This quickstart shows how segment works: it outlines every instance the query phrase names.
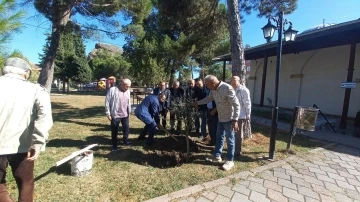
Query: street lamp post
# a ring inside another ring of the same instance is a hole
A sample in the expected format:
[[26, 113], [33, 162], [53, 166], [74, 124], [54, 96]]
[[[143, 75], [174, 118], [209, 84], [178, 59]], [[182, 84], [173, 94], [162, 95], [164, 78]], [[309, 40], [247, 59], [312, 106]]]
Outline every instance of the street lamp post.
[[[269, 152], [269, 159], [274, 160], [277, 129], [278, 115], [279, 108], [278, 107], [278, 99], [279, 77], [281, 65], [282, 45], [282, 34], [284, 34], [285, 41], [294, 41], [296, 37], [297, 31], [292, 29], [292, 23], [284, 19], [284, 12], [280, 12], [277, 18], [269, 18], [268, 22], [269, 23], [262, 28], [265, 39], [269, 42], [273, 36], [276, 29], [278, 30], [277, 62], [276, 67], [275, 81], [274, 100], [274, 104], [272, 112], [272, 119], [271, 132]], [[285, 32], [284, 27], [285, 24], [290, 24], [289, 28]], [[271, 25], [271, 19], [275, 22], [277, 26]]]

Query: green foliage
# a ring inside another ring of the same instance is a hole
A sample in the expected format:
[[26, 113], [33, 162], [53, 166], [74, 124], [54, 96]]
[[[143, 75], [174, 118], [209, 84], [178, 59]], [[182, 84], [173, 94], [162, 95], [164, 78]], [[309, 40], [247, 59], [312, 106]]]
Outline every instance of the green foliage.
[[11, 38], [11, 36], [14, 32], [18, 32], [22, 26], [20, 20], [24, 17], [24, 13], [22, 11], [18, 11], [16, 7], [16, 1], [14, 0], [2, 0], [0, 3], [0, 53], [3, 52], [4, 47], [3, 45], [8, 42]]
[[[92, 77], [92, 73], [87, 61], [85, 51], [85, 47], [80, 33], [78, 29], [75, 29], [69, 25], [65, 33], [61, 36], [59, 45], [57, 53], [55, 59], [55, 64], [54, 77], [66, 82], [70, 79], [76, 82], [85, 82], [90, 81]], [[44, 54], [40, 54], [41, 66], [43, 66], [45, 60], [45, 56], [49, 48], [51, 40], [48, 36], [44, 49], [43, 47]]]
[[[223, 65], [220, 63], [215, 63], [215, 64], [208, 66], [207, 70], [205, 70], [205, 73], [208, 75], [213, 75], [222, 80], [223, 76]], [[231, 70], [227, 69], [226, 69], [225, 75], [225, 79], [228, 80], [230, 80], [232, 75]]]
[[131, 66], [120, 53], [115, 53], [115, 54], [105, 50], [103, 50], [98, 52], [94, 58], [89, 61], [89, 64], [93, 72], [93, 77], [98, 80], [104, 77], [107, 78], [111, 76], [113, 76], [117, 78], [125, 78], [125, 77], [129, 78], [129, 70]]
[[[239, 8], [242, 12], [246, 14], [250, 14], [254, 10], [258, 12], [258, 17], [262, 17], [267, 16], [265, 17], [272, 16], [277, 16], [280, 11], [284, 11], [285, 14], [289, 14], [296, 10], [297, 6], [298, 0], [241, 0], [243, 1], [239, 1]], [[243, 15], [242, 18], [243, 20]]]
[[124, 52], [126, 56], [132, 64], [132, 73], [137, 80], [152, 83], [156, 83], [162, 80], [166, 80], [170, 78], [170, 82], [174, 80], [174, 76], [177, 71], [181, 77], [180, 80], [187, 79], [192, 72], [188, 72], [189, 66], [206, 60], [205, 64], [212, 64], [211, 60], [216, 51], [226, 54], [230, 50], [228, 41], [227, 16], [224, 4], [219, 4], [217, 0], [210, 1], [204, 0], [195, 1], [189, 0], [182, 1], [172, 0], [154, 0], [154, 8], [152, 13], [141, 23], [127, 25], [127, 43], [124, 47]]

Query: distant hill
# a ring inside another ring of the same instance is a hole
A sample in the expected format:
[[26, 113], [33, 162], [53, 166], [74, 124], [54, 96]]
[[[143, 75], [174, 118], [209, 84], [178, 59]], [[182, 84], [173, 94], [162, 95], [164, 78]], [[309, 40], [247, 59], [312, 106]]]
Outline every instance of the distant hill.
[[94, 49], [90, 52], [88, 56], [88, 60], [90, 60], [100, 51], [101, 51], [105, 50], [110, 52], [111, 53], [118, 53], [122, 54], [123, 52], [123, 51], [120, 47], [113, 45], [106, 44], [102, 43], [98, 43], [96, 44], [95, 45], [95, 49]]

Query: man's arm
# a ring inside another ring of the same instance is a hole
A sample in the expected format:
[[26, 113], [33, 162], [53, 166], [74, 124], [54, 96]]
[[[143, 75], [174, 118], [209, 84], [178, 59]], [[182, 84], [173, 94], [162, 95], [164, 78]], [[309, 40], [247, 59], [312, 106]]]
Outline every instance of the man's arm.
[[209, 96], [208, 96], [205, 98], [199, 101], [197, 101], [197, 104], [200, 105], [204, 105], [214, 100], [212, 94], [212, 92], [210, 92]]
[[111, 94], [111, 90], [109, 89], [106, 96], [105, 101], [105, 112], [107, 116], [111, 115], [110, 110], [110, 106]]
[[244, 87], [242, 90], [242, 102], [244, 106], [246, 112], [247, 113], [245, 114], [249, 116], [251, 113], [251, 102], [250, 93], [248, 89]]
[[151, 103], [152, 111], [153, 114], [152, 114], [157, 125], [160, 123], [159, 112], [159, 105], [155, 103], [153, 103], [152, 105]]
[[[33, 133], [31, 149], [35, 150], [36, 151], [40, 151], [41, 147], [45, 144], [47, 139], [48, 139], [49, 134], [49, 130], [50, 130], [53, 124], [51, 105], [50, 97], [49, 92], [43, 88], [41, 88], [37, 93], [34, 105], [36, 112], [36, 118], [34, 124], [34, 129]], [[33, 159], [34, 160], [37, 158]]]
[[228, 101], [232, 106], [233, 107], [233, 111], [231, 119], [234, 121], [235, 120], [237, 121], [239, 117], [240, 113], [240, 105], [238, 99], [235, 94], [235, 91], [232, 89], [228, 89], [228, 90], [225, 96]]

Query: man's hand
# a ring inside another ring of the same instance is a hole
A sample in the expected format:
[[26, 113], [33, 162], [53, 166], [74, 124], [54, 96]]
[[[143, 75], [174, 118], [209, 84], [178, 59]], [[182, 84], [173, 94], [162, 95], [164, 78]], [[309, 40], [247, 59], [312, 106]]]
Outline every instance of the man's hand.
[[30, 149], [27, 154], [27, 160], [32, 161], [36, 160], [38, 157], [40, 153], [40, 150], [32, 149]]
[[157, 128], [161, 130], [162, 128], [163, 130], [163, 126], [161, 124], [157, 124]]
[[250, 118], [250, 115], [246, 115], [245, 119], [248, 120], [250, 120], [251, 116]]
[[109, 121], [112, 121], [112, 119], [111, 115], [108, 115], [107, 117]]
[[210, 112], [210, 115], [213, 116], [216, 114], [217, 110], [215, 107], [214, 110], [213, 108]]
[[238, 122], [234, 120], [232, 122], [232, 127], [234, 131], [234, 132], [238, 132]]

